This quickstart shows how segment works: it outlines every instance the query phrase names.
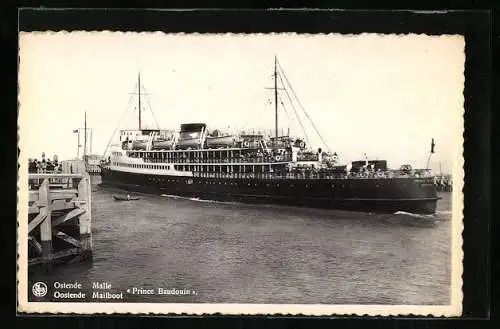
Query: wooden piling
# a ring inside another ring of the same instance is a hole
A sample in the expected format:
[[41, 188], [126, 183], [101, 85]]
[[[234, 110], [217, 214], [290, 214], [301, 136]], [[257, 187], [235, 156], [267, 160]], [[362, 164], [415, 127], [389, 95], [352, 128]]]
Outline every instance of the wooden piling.
[[52, 247], [52, 227], [50, 219], [51, 219], [51, 209], [52, 207], [50, 193], [49, 183], [48, 179], [44, 179], [43, 182], [38, 190], [39, 196], [39, 206], [42, 206], [44, 209], [44, 218], [40, 225], [40, 237], [42, 249], [42, 259], [45, 264], [51, 264], [53, 252]]
[[91, 183], [90, 178], [88, 173], [85, 173], [86, 179], [82, 179], [78, 184], [78, 193], [80, 201], [77, 206], [82, 212], [79, 218], [79, 224], [80, 240], [82, 251], [80, 257], [84, 260], [88, 259], [92, 259], [92, 250], [91, 227]]
[[[62, 263], [71, 262], [77, 259], [84, 261], [92, 260], [91, 207], [91, 183], [89, 174], [85, 172], [76, 174], [29, 174], [30, 185], [28, 225], [29, 265], [42, 264], [49, 268], [55, 263]], [[66, 184], [61, 184], [64, 180]]]

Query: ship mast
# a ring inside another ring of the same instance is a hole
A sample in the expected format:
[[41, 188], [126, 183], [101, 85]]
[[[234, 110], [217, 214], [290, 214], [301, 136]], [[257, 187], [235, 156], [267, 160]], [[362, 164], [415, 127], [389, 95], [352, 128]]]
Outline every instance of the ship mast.
[[86, 112], [88, 111], [85, 111], [84, 122], [84, 144], [83, 159], [85, 163], [87, 159], [86, 159], [87, 141], [87, 121]]
[[141, 88], [140, 77], [140, 73], [138, 73], [138, 114], [138, 126], [140, 132], [141, 130]]
[[275, 144], [277, 143], [278, 135], [278, 101], [277, 82], [277, 58], [275, 54], [274, 69], [274, 88], [275, 108]]

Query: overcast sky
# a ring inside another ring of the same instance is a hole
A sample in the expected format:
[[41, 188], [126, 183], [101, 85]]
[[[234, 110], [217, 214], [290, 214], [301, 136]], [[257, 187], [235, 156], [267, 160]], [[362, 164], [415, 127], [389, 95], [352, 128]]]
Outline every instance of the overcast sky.
[[[92, 152], [102, 154], [121, 118], [126, 113], [119, 128], [137, 128], [136, 98], [129, 101], [136, 84], [139, 70], [145, 90], [150, 94], [144, 100], [143, 124], [154, 128], [154, 121], [149, 111], [150, 104], [161, 127], [167, 129], [178, 128], [182, 122], [206, 122], [211, 128], [248, 129], [274, 129], [273, 91], [267, 88], [274, 86], [272, 77], [275, 53], [301, 103], [332, 151], [336, 151], [343, 162], [362, 159], [365, 152], [369, 158], [387, 159], [394, 169], [405, 163], [421, 168], [425, 167], [432, 137], [436, 141], [436, 151], [431, 160], [431, 168], [438, 171], [440, 162], [444, 171], [450, 171], [454, 158], [458, 153], [462, 131], [463, 99], [464, 41], [460, 36], [390, 35], [365, 34], [361, 35], [192, 35], [153, 33], [121, 33], [99, 32], [64, 33], [22, 33], [20, 39], [20, 128], [22, 152], [28, 157], [39, 158], [43, 151], [50, 157], [56, 153], [60, 159], [75, 158], [77, 151], [77, 136], [72, 130], [83, 126], [84, 113], [87, 109], [88, 126], [93, 128]], [[281, 94], [286, 110], [280, 105], [279, 128], [297, 135], [304, 135], [286, 95]], [[301, 112], [301, 118], [313, 147], [323, 147], [313, 127]], [[302, 111], [295, 102], [296, 111]]]

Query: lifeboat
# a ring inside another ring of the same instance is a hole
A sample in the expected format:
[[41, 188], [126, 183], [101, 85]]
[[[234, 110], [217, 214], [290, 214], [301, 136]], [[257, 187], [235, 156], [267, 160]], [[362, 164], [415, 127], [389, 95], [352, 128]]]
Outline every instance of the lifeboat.
[[147, 146], [147, 142], [145, 141], [138, 140], [134, 140], [132, 143], [132, 149], [135, 150], [146, 150]]
[[165, 149], [169, 150], [172, 149], [174, 144], [173, 140], [157, 140], [152, 142], [152, 149], [155, 150], [160, 150]]
[[230, 147], [234, 146], [235, 142], [236, 139], [234, 135], [226, 135], [222, 136], [207, 136], [206, 140], [207, 146], [207, 147], [211, 148], [224, 147]]
[[177, 148], [180, 149], [196, 149], [200, 148], [200, 140], [197, 136], [197, 138], [189, 138], [179, 139], [177, 143]]

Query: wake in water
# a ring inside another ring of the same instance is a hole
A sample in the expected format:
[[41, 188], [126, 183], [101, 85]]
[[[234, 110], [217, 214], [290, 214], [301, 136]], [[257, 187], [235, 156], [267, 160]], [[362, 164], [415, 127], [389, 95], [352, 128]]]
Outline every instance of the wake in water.
[[432, 214], [425, 215], [423, 214], [419, 214], [408, 212], [402, 211], [398, 211], [393, 214], [395, 215], [400, 215], [412, 217], [416, 218], [429, 219], [436, 219], [436, 215]]
[[192, 201], [208, 203], [223, 204], [228, 204], [233, 205], [242, 204], [238, 202], [233, 202], [221, 201], [215, 200], [201, 199], [197, 197], [185, 197], [174, 195], [165, 194], [161, 194], [162, 197], [166, 197], [176, 199], [188, 200]]
[[438, 222], [443, 220], [434, 214], [425, 215], [402, 211], [397, 211], [392, 214], [388, 214], [382, 217], [379, 217], [379, 220], [391, 226], [402, 226], [411, 227], [430, 228], [435, 227]]
[[[393, 222], [410, 222], [414, 225], [423, 224], [430, 224], [443, 221], [447, 221], [451, 219], [451, 211], [438, 211], [434, 214], [425, 215], [403, 211], [397, 211], [391, 214], [387, 214], [379, 217], [381, 214], [332, 209], [307, 208], [303, 208], [291, 206], [287, 206], [272, 204], [258, 204], [258, 208], [263, 208], [272, 209], [277, 208], [283, 211], [292, 210], [297, 214], [301, 214], [305, 213], [309, 214], [318, 210], [324, 216], [326, 210], [330, 215], [335, 213], [335, 216], [343, 219], [364, 214], [371, 218], [375, 215], [379, 220]], [[189, 197], [167, 194], [162, 194], [159, 196], [170, 198], [211, 204], [232, 205], [241, 205], [249, 207], [256, 206], [256, 205], [247, 203], [232, 201], [227, 201], [204, 199], [197, 197]]]
[[424, 214], [417, 214], [409, 212], [402, 211], [398, 211], [394, 213], [394, 215], [398, 215], [409, 218], [416, 218], [425, 220], [430, 221], [439, 222], [443, 222], [451, 220], [451, 211], [438, 211], [434, 214], [422, 215]]

